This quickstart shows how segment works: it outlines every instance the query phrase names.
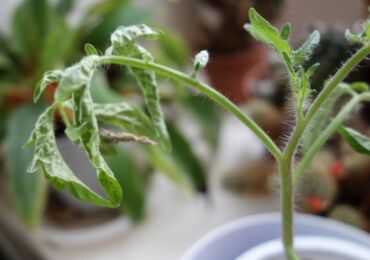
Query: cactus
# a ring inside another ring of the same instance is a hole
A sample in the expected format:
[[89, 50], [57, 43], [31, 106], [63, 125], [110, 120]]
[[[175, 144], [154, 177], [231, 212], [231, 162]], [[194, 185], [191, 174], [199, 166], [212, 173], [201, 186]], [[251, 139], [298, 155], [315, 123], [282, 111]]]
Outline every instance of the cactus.
[[343, 204], [341, 204], [336, 206], [331, 210], [329, 214], [329, 218], [331, 218], [348, 224], [352, 225], [361, 229], [366, 229], [367, 227], [367, 222], [365, 218], [362, 213], [355, 208], [351, 206]]

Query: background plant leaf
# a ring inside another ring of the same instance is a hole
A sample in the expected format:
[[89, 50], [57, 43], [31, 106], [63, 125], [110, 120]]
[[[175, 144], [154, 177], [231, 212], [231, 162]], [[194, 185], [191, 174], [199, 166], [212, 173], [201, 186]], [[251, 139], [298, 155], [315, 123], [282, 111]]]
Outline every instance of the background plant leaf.
[[135, 160], [135, 159], [127, 148], [120, 144], [115, 144], [117, 145], [113, 145], [115, 152], [114, 154], [105, 155], [104, 157], [107, 163], [114, 173], [123, 190], [123, 194], [121, 206], [126, 214], [135, 222], [141, 220], [144, 216], [145, 205], [146, 195], [146, 187], [144, 175], [142, 171]]
[[33, 151], [29, 149], [23, 149], [23, 145], [27, 140], [39, 115], [44, 108], [44, 105], [27, 104], [22, 106], [12, 113], [7, 123], [6, 135], [4, 141], [4, 146], [6, 154], [6, 169], [9, 180], [10, 190], [12, 193], [18, 215], [26, 224], [32, 227], [36, 227], [39, 223], [44, 207], [46, 195], [47, 183], [39, 171], [32, 174], [27, 174], [27, 167], [33, 156]]
[[352, 149], [359, 153], [370, 155], [370, 138], [362, 134], [351, 128], [347, 127], [340, 126], [338, 129], [339, 134], [341, 135], [343, 139], [347, 142]]

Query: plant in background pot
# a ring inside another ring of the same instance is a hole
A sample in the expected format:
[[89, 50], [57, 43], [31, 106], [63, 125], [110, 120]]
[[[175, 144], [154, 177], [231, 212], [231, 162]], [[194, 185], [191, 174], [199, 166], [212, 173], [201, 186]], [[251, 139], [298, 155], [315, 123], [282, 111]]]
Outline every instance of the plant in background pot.
[[238, 104], [245, 102], [251, 96], [251, 88], [256, 80], [266, 75], [268, 69], [267, 58], [267, 49], [264, 45], [257, 42], [249, 35], [243, 32], [243, 25], [245, 22], [245, 15], [250, 7], [254, 7], [258, 11], [266, 18], [270, 21], [276, 18], [279, 14], [285, 0], [275, 0], [271, 1], [259, 0], [238, 0], [234, 1], [222, 0], [204, 0], [202, 1], [194, 1], [194, 6], [196, 16], [203, 33], [200, 43], [196, 43], [198, 49], [207, 49], [212, 55], [211, 59], [207, 67], [207, 73], [210, 79], [211, 85], [234, 102]]
[[[302, 66], [310, 57], [314, 48], [319, 44], [320, 34], [315, 30], [299, 48], [293, 49], [289, 42], [291, 31], [290, 23], [285, 25], [279, 31], [253, 9], [248, 10], [250, 24], [246, 24], [244, 28], [256, 39], [270, 46], [278, 54], [285, 64], [290, 81], [293, 118], [286, 133], [287, 139], [285, 146], [279, 148], [273, 141], [250, 117], [246, 115], [230, 100], [206, 84], [197, 79], [197, 72], [205, 67], [208, 61], [208, 54], [205, 50], [197, 54], [194, 60], [194, 73], [188, 75], [155, 62], [153, 56], [145, 49], [136, 43], [139, 38], [151, 39], [160, 37], [160, 32], [145, 25], [120, 27], [111, 35], [111, 45], [102, 55], [90, 44], [86, 45], [87, 57], [67, 69], [46, 72], [36, 87], [34, 96], [36, 102], [49, 84], [54, 83], [58, 85], [54, 97], [54, 102], [47, 107], [39, 117], [27, 145], [34, 147], [34, 156], [29, 168], [29, 172], [42, 172], [49, 181], [58, 189], [66, 189], [79, 199], [101, 206], [116, 207], [120, 204], [124, 190], [118, 182], [103, 153], [102, 140], [113, 142], [120, 141], [131, 141], [146, 145], [147, 149], [152, 152], [171, 149], [171, 141], [160, 107], [159, 92], [156, 82], [156, 74], [170, 78], [195, 89], [220, 105], [236, 117], [257, 136], [276, 160], [280, 176], [281, 214], [280, 220], [276, 215], [257, 218], [250, 230], [244, 229], [238, 236], [228, 232], [221, 242], [211, 245], [213, 254], [218, 253], [216, 258], [205, 258], [205, 252], [198, 249], [205, 245], [203, 241], [184, 259], [229, 259], [240, 256], [243, 260], [253, 256], [263, 256], [297, 259], [301, 256], [322, 259], [326, 257], [349, 259], [359, 259], [370, 252], [366, 245], [370, 244], [368, 236], [338, 224], [304, 216], [296, 219], [297, 232], [311, 236], [298, 237], [295, 248], [294, 241], [294, 195], [305, 180], [302, 176], [316, 154], [329, 138], [337, 131], [359, 153], [370, 154], [370, 139], [353, 129], [343, 126], [343, 122], [361, 102], [370, 100], [370, 90], [368, 85], [363, 83], [342, 83], [346, 77], [370, 52], [370, 19], [363, 24], [363, 32], [357, 35], [347, 32], [347, 39], [362, 45], [325, 84], [320, 93], [315, 98], [311, 91], [309, 81], [319, 64], [315, 64], [306, 69]], [[147, 113], [128, 101], [100, 104], [93, 101], [91, 93], [91, 82], [96, 71], [107, 64], [125, 65], [140, 85], [144, 97]], [[76, 177], [64, 161], [55, 142], [54, 125], [54, 111], [59, 109], [66, 127], [65, 132], [70, 141], [84, 150], [89, 160], [96, 170], [98, 180], [106, 192], [106, 197], [97, 194]], [[342, 96], [347, 99], [338, 112], [333, 107]], [[238, 248], [230, 252], [234, 240], [239, 241]], [[255, 243], [246, 242], [245, 237], [260, 239]], [[282, 247], [278, 240], [274, 241], [281, 234]], [[219, 236], [221, 232], [216, 232], [213, 237]], [[281, 233], [277, 227], [281, 222]], [[219, 258], [223, 255], [230, 258]], [[236, 227], [232, 225], [234, 232]]]

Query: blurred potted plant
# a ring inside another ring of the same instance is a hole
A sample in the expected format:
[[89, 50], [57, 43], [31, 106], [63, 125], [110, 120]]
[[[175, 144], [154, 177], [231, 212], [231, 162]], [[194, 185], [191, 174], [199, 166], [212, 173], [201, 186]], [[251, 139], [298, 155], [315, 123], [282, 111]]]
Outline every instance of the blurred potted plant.
[[256, 42], [250, 35], [245, 34], [242, 27], [247, 18], [247, 12], [250, 7], [253, 7], [260, 12], [270, 21], [274, 20], [279, 14], [282, 8], [284, 1], [280, 0], [267, 1], [263, 0], [237, 0], [233, 1], [223, 0], [212, 1], [205, 0], [201, 1], [195, 1], [195, 13], [203, 33], [201, 42], [196, 43], [196, 49], [207, 49], [211, 55], [210, 63], [207, 67], [207, 73], [210, 79], [211, 85], [228, 97], [234, 102], [238, 104], [244, 102], [250, 97], [251, 93], [250, 89], [254, 82], [266, 74], [268, 69], [267, 60], [267, 48], [263, 44]]

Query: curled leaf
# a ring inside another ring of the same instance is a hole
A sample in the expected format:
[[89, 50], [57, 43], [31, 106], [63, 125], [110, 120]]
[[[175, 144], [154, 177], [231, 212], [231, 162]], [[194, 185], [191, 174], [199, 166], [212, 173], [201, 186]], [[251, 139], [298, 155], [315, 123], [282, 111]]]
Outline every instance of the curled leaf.
[[58, 87], [55, 93], [55, 98], [56, 102], [61, 102], [66, 100], [70, 98], [73, 93], [78, 90], [89, 85], [94, 73], [97, 66], [97, 62], [98, 56], [94, 55], [90, 55], [81, 60], [80, 62], [68, 68], [64, 71], [59, 83]]
[[[129, 70], [135, 78], [142, 91], [147, 108], [152, 122], [155, 127], [156, 137], [161, 147], [167, 150], [171, 150], [170, 138], [164, 121], [163, 114], [160, 107], [160, 99], [155, 72], [143, 69], [128, 67]], [[152, 61], [153, 59], [152, 55], [144, 48], [134, 42], [134, 40], [141, 38], [157, 38], [160, 34], [160, 32], [145, 25], [136, 25], [138, 26], [121, 27], [113, 33], [111, 39], [112, 45], [111, 50], [112, 54], [123, 55], [144, 60], [148, 62]]]
[[119, 127], [122, 131], [136, 135], [142, 136], [146, 136], [151, 139], [155, 138], [155, 131], [150, 120], [146, 114], [137, 107], [130, 104], [124, 103], [119, 103], [115, 104], [95, 104], [94, 110], [98, 121], [109, 124]]
[[139, 25], [125, 26], [121, 26], [117, 28], [114, 32], [111, 37], [111, 40], [113, 48], [119, 48], [128, 44], [130, 44], [141, 38], [152, 39], [158, 39], [161, 34], [160, 30], [154, 29], [144, 24]]
[[46, 87], [55, 82], [58, 82], [61, 78], [63, 76], [63, 72], [60, 70], [52, 70], [54, 71], [49, 71], [45, 72], [42, 78], [37, 84], [34, 91], [34, 102], [37, 102], [39, 99], [42, 93], [45, 89]]
[[27, 171], [33, 173], [39, 170], [43, 171], [46, 178], [58, 189], [66, 189], [77, 198], [90, 203], [107, 207], [117, 207], [117, 201], [108, 201], [97, 194], [90, 189], [75, 176], [63, 159], [57, 148], [54, 132], [53, 119], [54, 107], [51, 106], [42, 113], [39, 118], [28, 142], [28, 146], [34, 145], [35, 149], [33, 159], [30, 164]]

